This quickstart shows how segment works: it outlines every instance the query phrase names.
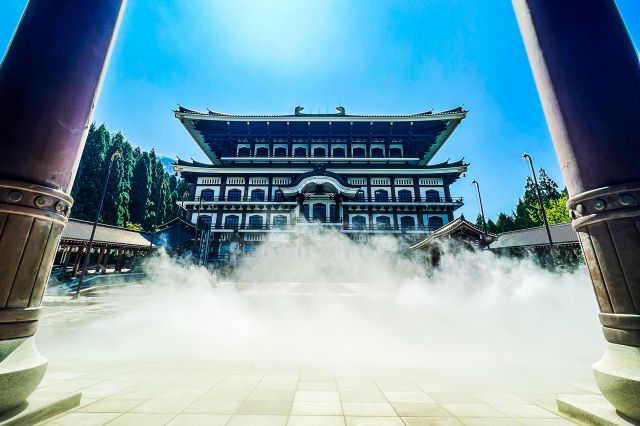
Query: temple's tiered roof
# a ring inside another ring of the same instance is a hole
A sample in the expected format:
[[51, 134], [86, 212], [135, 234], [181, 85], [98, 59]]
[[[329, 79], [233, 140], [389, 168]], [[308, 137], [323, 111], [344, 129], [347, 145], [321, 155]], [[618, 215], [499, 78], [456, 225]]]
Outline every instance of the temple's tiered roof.
[[222, 164], [224, 157], [235, 157], [237, 153], [237, 144], [243, 140], [255, 142], [259, 140], [274, 144], [278, 140], [305, 140], [311, 143], [317, 143], [313, 140], [347, 140], [354, 144], [361, 140], [367, 143], [379, 140], [402, 143], [404, 148], [403, 157], [413, 158], [418, 165], [426, 165], [433, 157], [466, 115], [467, 111], [460, 107], [436, 113], [431, 111], [404, 115], [356, 115], [346, 114], [344, 108], [338, 106], [336, 114], [305, 114], [302, 107], [296, 107], [294, 114], [284, 115], [237, 115], [211, 111], [201, 112], [181, 107], [173, 112], [190, 134], [214, 164]]

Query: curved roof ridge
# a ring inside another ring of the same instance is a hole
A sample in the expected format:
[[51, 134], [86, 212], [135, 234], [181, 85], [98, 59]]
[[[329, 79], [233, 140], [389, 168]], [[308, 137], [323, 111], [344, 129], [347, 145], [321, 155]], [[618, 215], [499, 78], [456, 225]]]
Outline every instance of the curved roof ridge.
[[190, 162], [182, 159], [178, 158], [176, 162], [172, 163], [172, 164], [182, 166], [193, 166], [208, 167], [213, 166], [213, 164], [209, 164], [196, 161], [192, 159], [191, 160]]
[[183, 107], [178, 104], [178, 109], [173, 111], [176, 113], [181, 113], [201, 115], [208, 115], [232, 117], [299, 117], [382, 117], [415, 117], [436, 115], [459, 114], [466, 113], [469, 111], [464, 109], [462, 105], [452, 109], [438, 112], [433, 112], [433, 109], [417, 113], [405, 114], [343, 114], [339, 113], [319, 114], [304, 113], [296, 114], [231, 114], [212, 110], [207, 107], [207, 112], [199, 111]]

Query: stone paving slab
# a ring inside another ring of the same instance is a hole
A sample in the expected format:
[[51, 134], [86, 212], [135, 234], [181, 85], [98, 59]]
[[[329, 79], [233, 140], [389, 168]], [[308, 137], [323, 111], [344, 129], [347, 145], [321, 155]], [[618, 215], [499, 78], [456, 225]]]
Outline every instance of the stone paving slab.
[[[425, 391], [423, 372], [408, 371], [340, 372], [310, 372], [277, 366], [270, 370], [263, 366], [214, 363], [103, 363], [52, 361], [49, 374], [43, 383], [42, 391], [79, 390], [84, 394], [80, 405], [72, 410], [40, 423], [49, 426], [74, 425], [137, 425], [248, 425], [252, 426], [269, 425], [411, 425], [562, 425], [575, 424], [558, 411], [554, 401], [559, 392], [567, 389], [567, 385], [541, 384], [527, 384], [527, 392], [508, 391], [503, 384], [459, 384], [459, 392]], [[594, 395], [579, 387], [571, 388], [580, 390], [584, 396]]]
[[118, 292], [113, 297], [102, 300], [85, 298], [82, 302], [55, 301], [55, 306], [46, 306], [38, 337], [41, 352], [50, 358], [50, 367], [40, 389], [46, 392], [82, 392], [82, 400], [76, 408], [40, 423], [50, 426], [135, 425], [245, 425], [326, 426], [443, 425], [564, 425], [575, 424], [558, 411], [555, 401], [559, 394], [592, 395], [598, 393], [593, 383], [570, 383], [559, 377], [556, 383], [538, 383], [516, 379], [491, 383], [475, 382], [468, 378], [446, 376], [435, 369], [428, 371], [409, 371], [400, 365], [366, 369], [349, 367], [331, 368], [308, 365], [273, 365], [266, 363], [219, 361], [97, 362], [85, 359], [73, 359], [73, 349], [50, 344], [64, 341], [65, 334], [95, 319], [111, 315], [119, 310], [133, 308], [144, 294]]

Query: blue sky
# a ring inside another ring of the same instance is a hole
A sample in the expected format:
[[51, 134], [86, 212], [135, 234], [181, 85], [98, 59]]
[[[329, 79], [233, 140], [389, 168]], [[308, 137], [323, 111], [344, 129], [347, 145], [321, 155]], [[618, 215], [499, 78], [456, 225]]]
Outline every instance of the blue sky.
[[[308, 112], [333, 112], [336, 105], [344, 105], [349, 113], [414, 113], [432, 109], [446, 110], [463, 104], [471, 112], [433, 161], [465, 159], [470, 164], [469, 173], [455, 184], [451, 194], [466, 197], [465, 216], [475, 219], [479, 208], [471, 181], [476, 178], [482, 186], [485, 211], [488, 217], [511, 210], [522, 192], [528, 169], [520, 154], [530, 152], [537, 167], [544, 167], [560, 185], [564, 186], [510, 2], [503, 0], [360, 1], [350, 0], [301, 1], [205, 0], [173, 1], [129, 0], [119, 35], [94, 118], [114, 131], [120, 130], [134, 144], [166, 155], [201, 160], [205, 158], [170, 111], [178, 104], [195, 109], [209, 109], [232, 113], [290, 113], [298, 103]], [[6, 47], [27, 1], [23, 0], [1, 0], [0, 5], [0, 50]], [[621, 0], [617, 2], [636, 46], [640, 37], [640, 1]]]

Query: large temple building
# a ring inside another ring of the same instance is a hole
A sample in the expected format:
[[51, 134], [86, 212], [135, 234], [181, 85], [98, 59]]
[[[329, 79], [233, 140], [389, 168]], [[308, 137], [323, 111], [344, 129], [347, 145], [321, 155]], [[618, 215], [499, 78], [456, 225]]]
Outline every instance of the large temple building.
[[174, 114], [210, 160], [210, 164], [178, 160], [173, 168], [192, 185], [189, 198], [180, 202], [186, 210], [186, 218], [199, 226], [198, 241], [203, 259], [228, 259], [230, 251], [252, 252], [265, 239], [286, 242], [291, 234], [312, 227], [330, 227], [363, 242], [375, 235], [387, 234], [401, 236], [412, 242], [424, 239], [429, 233], [453, 220], [454, 211], [463, 205], [463, 200], [451, 193], [450, 187], [468, 168], [463, 161], [430, 164], [431, 160], [467, 114], [461, 107], [439, 113], [429, 112], [406, 115], [350, 115], [340, 106], [335, 114], [306, 114], [300, 106], [290, 115], [232, 115], [212, 111], [200, 112], [180, 107]]

